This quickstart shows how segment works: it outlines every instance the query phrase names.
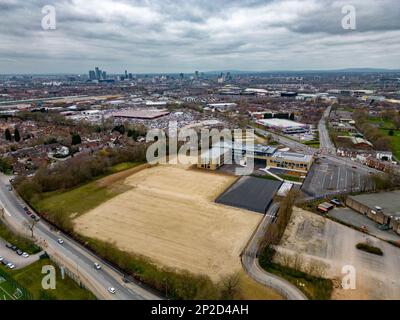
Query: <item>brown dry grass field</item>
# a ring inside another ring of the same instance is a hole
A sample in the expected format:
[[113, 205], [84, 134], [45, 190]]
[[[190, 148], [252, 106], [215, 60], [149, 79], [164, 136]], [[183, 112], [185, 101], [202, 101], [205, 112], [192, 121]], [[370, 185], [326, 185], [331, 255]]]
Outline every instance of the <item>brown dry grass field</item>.
[[236, 181], [236, 177], [204, 171], [188, 169], [177, 166], [157, 166], [142, 170], [126, 178], [123, 183], [131, 189], [104, 203], [93, 210], [75, 219], [75, 229], [78, 233], [101, 240], [113, 242], [122, 250], [145, 256], [162, 265], [199, 274], [205, 274], [217, 281], [221, 277], [241, 270], [239, 255], [262, 218], [259, 214], [214, 203], [215, 198]]

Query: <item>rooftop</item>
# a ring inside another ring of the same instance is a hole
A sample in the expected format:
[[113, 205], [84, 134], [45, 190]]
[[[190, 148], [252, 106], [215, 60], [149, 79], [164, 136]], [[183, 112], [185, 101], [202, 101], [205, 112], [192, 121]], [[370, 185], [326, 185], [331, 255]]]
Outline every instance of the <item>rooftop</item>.
[[400, 190], [395, 191], [369, 194], [365, 194], [354, 196], [348, 197], [354, 200], [365, 205], [374, 210], [375, 210], [375, 207], [381, 207], [383, 212], [389, 216], [400, 217]]
[[299, 153], [287, 152], [277, 151], [273, 156], [273, 158], [281, 158], [285, 160], [294, 161], [296, 161], [309, 162], [313, 160], [313, 156]]
[[271, 118], [273, 119], [267, 119], [259, 120], [259, 122], [265, 125], [277, 127], [281, 128], [298, 127], [306, 127], [306, 125], [304, 124], [289, 120], [285, 119]]

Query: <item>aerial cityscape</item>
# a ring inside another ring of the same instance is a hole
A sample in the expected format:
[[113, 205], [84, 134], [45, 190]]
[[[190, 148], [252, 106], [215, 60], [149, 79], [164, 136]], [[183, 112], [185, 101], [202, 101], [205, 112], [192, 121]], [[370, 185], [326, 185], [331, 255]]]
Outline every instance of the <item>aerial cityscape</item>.
[[[59, 0], [48, 3], [42, 1], [0, 0], [0, 11], [6, 18], [0, 22], [0, 271], [0, 300], [145, 300], [153, 302], [148, 314], [186, 316], [195, 311], [173, 306], [173, 301], [232, 301], [230, 308], [220, 305], [219, 314], [249, 314], [247, 301], [301, 300], [400, 300], [400, 19], [400, 3], [395, 0], [356, 0], [349, 4], [342, 0], [194, 1]], [[199, 314], [213, 314], [209, 306], [199, 305]]]

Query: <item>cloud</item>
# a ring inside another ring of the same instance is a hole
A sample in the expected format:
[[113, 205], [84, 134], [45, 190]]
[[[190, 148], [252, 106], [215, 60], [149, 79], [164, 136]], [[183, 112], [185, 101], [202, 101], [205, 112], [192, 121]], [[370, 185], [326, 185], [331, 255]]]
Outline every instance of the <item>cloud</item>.
[[84, 72], [96, 64], [110, 72], [119, 72], [126, 69], [136, 72], [171, 72], [224, 69], [263, 70], [291, 69], [295, 70], [354, 67], [378, 67], [399, 68], [400, 4], [399, 0], [352, 0], [351, 4], [357, 9], [357, 30], [344, 30], [341, 26], [343, 6], [350, 3], [346, 0], [217, 0], [56, 0], [51, 3], [57, 10], [57, 30], [47, 31], [41, 29], [42, 7], [49, 4], [49, 0], [0, 0], [1, 19], [0, 24], [0, 70], [7, 73], [40, 72]]

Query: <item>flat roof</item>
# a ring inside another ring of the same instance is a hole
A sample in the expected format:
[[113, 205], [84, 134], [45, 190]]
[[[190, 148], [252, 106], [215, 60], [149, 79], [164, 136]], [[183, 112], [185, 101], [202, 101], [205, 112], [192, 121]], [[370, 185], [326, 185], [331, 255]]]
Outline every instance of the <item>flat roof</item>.
[[211, 159], [213, 160], [214, 159], [219, 158], [226, 153], [227, 153], [230, 151], [227, 149], [216, 147], [214, 147], [204, 152], [200, 155], [201, 160], [207, 162]]
[[376, 210], [375, 206], [383, 208], [381, 209], [386, 215], [391, 216], [400, 217], [400, 190], [396, 190], [396, 191], [376, 193], [369, 194], [365, 194], [354, 196], [349, 196], [349, 198], [354, 200], [368, 207], [373, 210]]
[[244, 209], [260, 213], [265, 214], [274, 196], [281, 186], [283, 182], [248, 176], [246, 176], [241, 178], [232, 186], [219, 197], [215, 202], [218, 203], [230, 206]]
[[293, 121], [285, 119], [271, 118], [273, 119], [263, 119], [258, 121], [265, 125], [277, 127], [282, 128], [296, 128], [300, 127], [302, 128], [307, 127], [307, 125]]
[[299, 153], [287, 152], [278, 151], [271, 157], [274, 158], [280, 158], [285, 160], [298, 161], [307, 162], [311, 162], [313, 158], [313, 156], [311, 155], [303, 154]]
[[171, 112], [164, 110], [125, 110], [127, 111], [122, 111], [111, 114], [115, 117], [143, 119], [153, 119], [165, 116], [169, 114]]

